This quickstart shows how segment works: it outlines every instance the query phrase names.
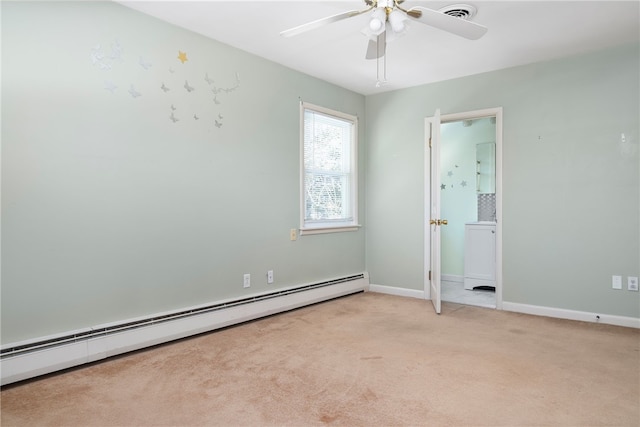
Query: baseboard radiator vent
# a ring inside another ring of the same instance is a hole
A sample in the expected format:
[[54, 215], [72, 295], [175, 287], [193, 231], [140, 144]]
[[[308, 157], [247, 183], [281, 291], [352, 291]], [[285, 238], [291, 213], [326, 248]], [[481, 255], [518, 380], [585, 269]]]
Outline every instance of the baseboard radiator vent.
[[124, 353], [225, 327], [339, 297], [368, 290], [369, 286], [368, 274], [362, 273], [320, 282], [283, 289], [277, 291], [184, 309], [133, 320], [102, 325], [42, 339], [5, 345], [0, 350], [0, 365], [1, 385], [4, 385], [110, 357]]

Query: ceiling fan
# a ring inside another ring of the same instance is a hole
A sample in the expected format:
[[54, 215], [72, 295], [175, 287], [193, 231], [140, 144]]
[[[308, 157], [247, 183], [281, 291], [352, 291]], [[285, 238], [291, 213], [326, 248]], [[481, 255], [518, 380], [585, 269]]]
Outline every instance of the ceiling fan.
[[372, 12], [369, 24], [362, 32], [369, 37], [369, 43], [366, 55], [366, 59], [376, 59], [385, 56], [387, 42], [392, 40], [405, 33], [408, 18], [429, 26], [449, 32], [468, 39], [475, 40], [483, 36], [487, 31], [486, 27], [459, 17], [424, 7], [418, 6], [406, 9], [400, 6], [405, 0], [363, 0], [368, 9], [348, 11], [309, 22], [281, 32], [281, 36], [288, 37], [293, 36], [322, 27], [341, 20]]

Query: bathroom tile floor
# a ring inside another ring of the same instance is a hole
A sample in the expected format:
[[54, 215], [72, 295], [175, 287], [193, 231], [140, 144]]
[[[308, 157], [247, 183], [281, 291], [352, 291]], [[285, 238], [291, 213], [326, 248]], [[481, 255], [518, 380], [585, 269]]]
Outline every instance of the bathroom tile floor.
[[494, 291], [486, 290], [465, 290], [463, 282], [443, 281], [441, 283], [441, 301], [453, 302], [468, 305], [478, 306], [490, 308], [496, 308], [496, 299]]

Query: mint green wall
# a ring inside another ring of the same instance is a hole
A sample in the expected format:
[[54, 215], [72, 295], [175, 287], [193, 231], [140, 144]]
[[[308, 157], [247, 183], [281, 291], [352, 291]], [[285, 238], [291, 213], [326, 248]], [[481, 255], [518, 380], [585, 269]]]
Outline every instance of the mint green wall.
[[423, 290], [424, 252], [424, 118], [432, 116], [437, 107], [445, 114], [502, 106], [504, 110], [503, 143], [503, 301], [640, 318], [639, 292], [611, 290], [611, 274], [636, 277], [640, 272], [640, 164], [638, 152], [640, 89], [639, 45], [635, 44], [590, 54], [524, 66], [367, 97], [367, 266], [372, 284]]
[[[368, 270], [372, 283], [422, 290], [424, 262], [424, 119], [440, 107], [444, 114], [504, 106], [504, 301], [639, 317], [639, 293], [610, 290], [611, 275], [639, 275], [640, 254], [638, 128], [638, 45], [391, 92], [367, 98], [108, 2], [3, 2], [2, 7], [2, 264], [1, 304], [2, 344], [167, 310]], [[289, 229], [298, 227], [298, 99], [360, 116], [360, 213], [366, 231], [303, 237], [289, 242]], [[275, 269], [276, 285], [266, 285], [265, 270]], [[242, 273], [252, 273], [252, 288], [242, 289]], [[188, 60], [183, 64], [177, 58], [178, 51], [186, 52]]]
[[[300, 237], [296, 242], [289, 241], [289, 229], [299, 227], [299, 99], [365, 118], [364, 97], [157, 20], [111, 2], [2, 2], [2, 343], [7, 343], [143, 315], [365, 271], [364, 231]], [[360, 166], [361, 220], [364, 225], [364, 166]], [[242, 289], [242, 273], [252, 273], [252, 288]], [[364, 165], [364, 125], [360, 126], [360, 157]], [[275, 285], [266, 285], [266, 270], [275, 270]], [[184, 64], [177, 58], [180, 50], [188, 56]]]
[[445, 188], [441, 190], [441, 218], [447, 219], [448, 225], [441, 228], [441, 271], [443, 275], [464, 276], [464, 243], [465, 223], [478, 220], [477, 208], [476, 173], [476, 144], [491, 142], [495, 142], [495, 126], [489, 118], [473, 120], [471, 126], [465, 127], [462, 121], [443, 123], [441, 129], [441, 182]]

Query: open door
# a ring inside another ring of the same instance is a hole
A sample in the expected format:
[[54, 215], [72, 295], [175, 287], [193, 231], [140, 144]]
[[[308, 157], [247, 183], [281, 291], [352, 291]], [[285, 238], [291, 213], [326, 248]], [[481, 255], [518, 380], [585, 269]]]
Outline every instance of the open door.
[[440, 218], [440, 188], [441, 184], [440, 171], [440, 111], [439, 108], [429, 122], [430, 175], [430, 204], [429, 208], [430, 248], [430, 270], [429, 275], [430, 297], [436, 313], [441, 314], [441, 240], [440, 225], [446, 225], [446, 220], [443, 222]]
[[441, 124], [464, 120], [471, 120], [481, 118], [495, 117], [495, 194], [496, 250], [495, 273], [496, 309], [502, 309], [502, 107], [446, 115], [442, 117], [438, 109], [433, 116], [425, 119], [425, 199], [424, 211], [427, 221], [424, 238], [425, 245], [424, 262], [427, 267], [425, 272], [424, 287], [425, 298], [431, 298], [436, 313], [441, 314], [441, 227], [448, 224], [447, 219], [441, 219], [441, 167], [440, 163], [441, 151]]

